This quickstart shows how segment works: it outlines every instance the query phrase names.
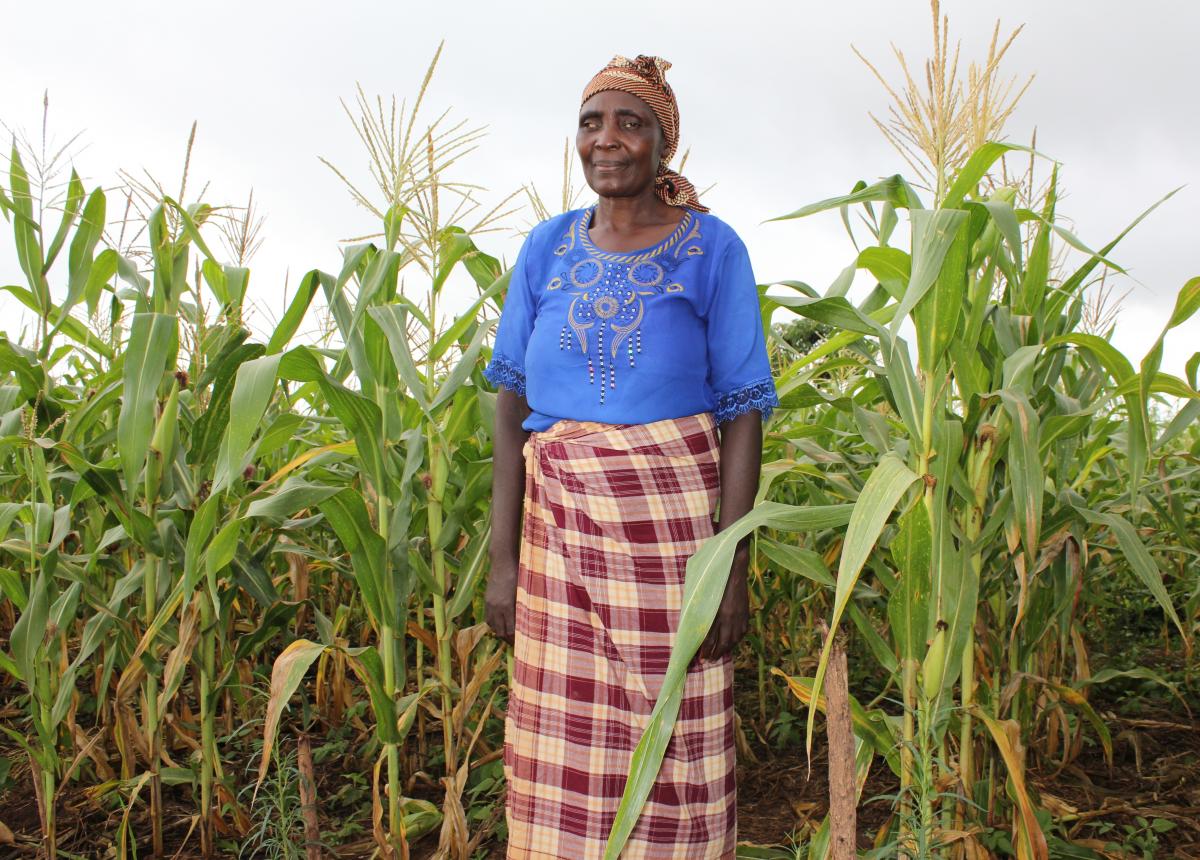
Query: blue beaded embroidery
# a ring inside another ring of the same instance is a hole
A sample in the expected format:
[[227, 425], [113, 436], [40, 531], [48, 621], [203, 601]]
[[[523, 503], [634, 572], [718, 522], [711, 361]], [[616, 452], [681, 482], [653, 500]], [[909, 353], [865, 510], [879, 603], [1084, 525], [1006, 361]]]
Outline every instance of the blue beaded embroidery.
[[[599, 371], [599, 403], [604, 405], [607, 391], [617, 388], [616, 366], [623, 352], [630, 368], [636, 367], [636, 356], [642, 352], [641, 325], [644, 319], [647, 298], [668, 293], [683, 292], [683, 284], [669, 282], [669, 274], [680, 264], [679, 251], [687, 242], [700, 239], [699, 224], [687, 211], [675, 231], [652, 249], [638, 253], [605, 252], [592, 245], [586, 233], [594, 208], [584, 211], [569, 228], [554, 254], [563, 258], [565, 268], [550, 280], [547, 289], [564, 289], [573, 296], [559, 339], [559, 350], [570, 351], [577, 348], [588, 357], [588, 382], [594, 386]], [[703, 252], [697, 243], [688, 248], [688, 257]], [[663, 253], [674, 247], [674, 254]], [[595, 345], [594, 355], [592, 348], [592, 333]]]
[[769, 418], [774, 408], [780, 405], [772, 378], [764, 378], [741, 386], [731, 391], [718, 395], [714, 415], [717, 423], [724, 423], [754, 409], [759, 410], [764, 422]]

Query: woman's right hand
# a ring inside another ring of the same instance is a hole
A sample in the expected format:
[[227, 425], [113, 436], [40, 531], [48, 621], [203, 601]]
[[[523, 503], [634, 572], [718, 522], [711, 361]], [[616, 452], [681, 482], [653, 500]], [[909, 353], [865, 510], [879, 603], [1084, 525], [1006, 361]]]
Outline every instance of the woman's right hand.
[[499, 562], [493, 560], [490, 571], [485, 596], [485, 620], [497, 637], [510, 645], [514, 644], [517, 573], [518, 564], [515, 560], [507, 559]]

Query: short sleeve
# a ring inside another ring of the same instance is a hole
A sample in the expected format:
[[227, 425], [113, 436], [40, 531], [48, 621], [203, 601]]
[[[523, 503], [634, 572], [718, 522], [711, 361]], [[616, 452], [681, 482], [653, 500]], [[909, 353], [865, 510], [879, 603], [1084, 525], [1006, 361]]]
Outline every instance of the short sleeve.
[[526, 392], [525, 361], [527, 347], [533, 329], [536, 312], [536, 304], [531, 291], [527, 274], [527, 260], [530, 250], [532, 233], [522, 245], [513, 268], [505, 297], [491, 358], [483, 373], [484, 377], [495, 386], [508, 388], [523, 396]]
[[714, 416], [718, 423], [724, 423], [752, 410], [758, 410], [764, 422], [779, 404], [765, 343], [758, 292], [747, 249], [742, 239], [734, 237], [725, 249], [714, 271], [706, 317], [709, 381], [715, 400]]

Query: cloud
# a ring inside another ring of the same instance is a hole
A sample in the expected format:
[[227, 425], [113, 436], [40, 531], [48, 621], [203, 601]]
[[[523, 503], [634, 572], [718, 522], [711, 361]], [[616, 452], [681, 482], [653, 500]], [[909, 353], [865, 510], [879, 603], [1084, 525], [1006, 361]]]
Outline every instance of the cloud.
[[[852, 42], [888, 74], [896, 69], [888, 43], [895, 42], [915, 65], [929, 46], [929, 7], [922, 2], [646, 4], [514, 4], [234, 3], [225, 0], [193, 13], [172, 5], [127, 2], [73, 7], [69, 25], [52, 6], [27, 4], [8, 12], [11, 32], [54, 34], [54, 39], [9, 40], [0, 118], [37, 134], [42, 89], [51, 91], [51, 123], [61, 137], [82, 126], [90, 143], [77, 165], [92, 181], [112, 182], [117, 167], [176, 177], [191, 120], [200, 121], [192, 179], [211, 178], [210, 202], [243, 202], [250, 188], [268, 219], [250, 290], [267, 306], [282, 305], [285, 278], [293, 285], [309, 267], [338, 268], [337, 240], [375, 228], [316, 156], [321, 155], [365, 180], [366, 157], [337, 100], [353, 101], [356, 80], [370, 93], [412, 94], [439, 39], [447, 37], [446, 49], [428, 103], [490, 127], [485, 146], [462, 163], [462, 177], [490, 186], [492, 200], [533, 179], [548, 198], [558, 193], [563, 140], [572, 135], [579, 93], [590, 74], [615, 53], [662, 53], [675, 64], [669, 75], [681, 97], [689, 176], [701, 188], [715, 182], [710, 202], [747, 240], [760, 278], [802, 278], [823, 289], [854, 254], [835, 214], [780, 224], [761, 224], [765, 219], [848, 189], [855, 181], [907, 170], [866, 116], [887, 110], [883, 90], [849, 49]], [[1196, 271], [1194, 226], [1200, 218], [1196, 160], [1190, 151], [1200, 129], [1190, 78], [1175, 71], [1200, 26], [1197, 4], [1049, 3], [1022, 0], [1005, 4], [1002, 32], [1027, 21], [1007, 61], [1010, 72], [1038, 76], [1008, 129], [1012, 139], [1024, 141], [1037, 126], [1039, 147], [1064, 163], [1062, 208], [1086, 242], [1102, 245], [1151, 202], [1181, 183], [1189, 186], [1141, 226], [1115, 254], [1143, 286], [1134, 285], [1115, 341], [1137, 361], [1168, 316], [1175, 291]], [[945, 3], [966, 57], [981, 57], [991, 34], [994, 11], [985, 4]], [[1170, 338], [1164, 368], [1178, 374], [1200, 335], [1200, 319]], [[10, 242], [0, 243], [0, 269], [8, 283], [20, 277]], [[483, 244], [512, 259], [518, 239], [496, 234]]]

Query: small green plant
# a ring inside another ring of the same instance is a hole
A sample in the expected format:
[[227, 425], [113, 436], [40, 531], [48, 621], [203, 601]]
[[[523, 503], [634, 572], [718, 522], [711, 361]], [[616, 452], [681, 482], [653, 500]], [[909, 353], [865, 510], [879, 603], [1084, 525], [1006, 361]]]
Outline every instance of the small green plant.
[[[277, 746], [273, 757], [275, 766], [263, 781], [257, 792], [252, 781], [241, 790], [240, 797], [249, 809], [252, 826], [238, 852], [238, 857], [259, 860], [301, 860], [305, 857], [304, 834], [299, 788], [301, 776], [297, 764], [297, 756], [294, 748], [282, 756]], [[255, 760], [247, 769], [252, 778]]]
[[1133, 823], [1098, 822], [1096, 826], [1096, 835], [1105, 839], [1105, 851], [1119, 852], [1125, 856], [1151, 860], [1159, 856], [1159, 836], [1169, 832], [1175, 828], [1176, 824], [1170, 820], [1158, 818], [1149, 819], [1138, 815]]

